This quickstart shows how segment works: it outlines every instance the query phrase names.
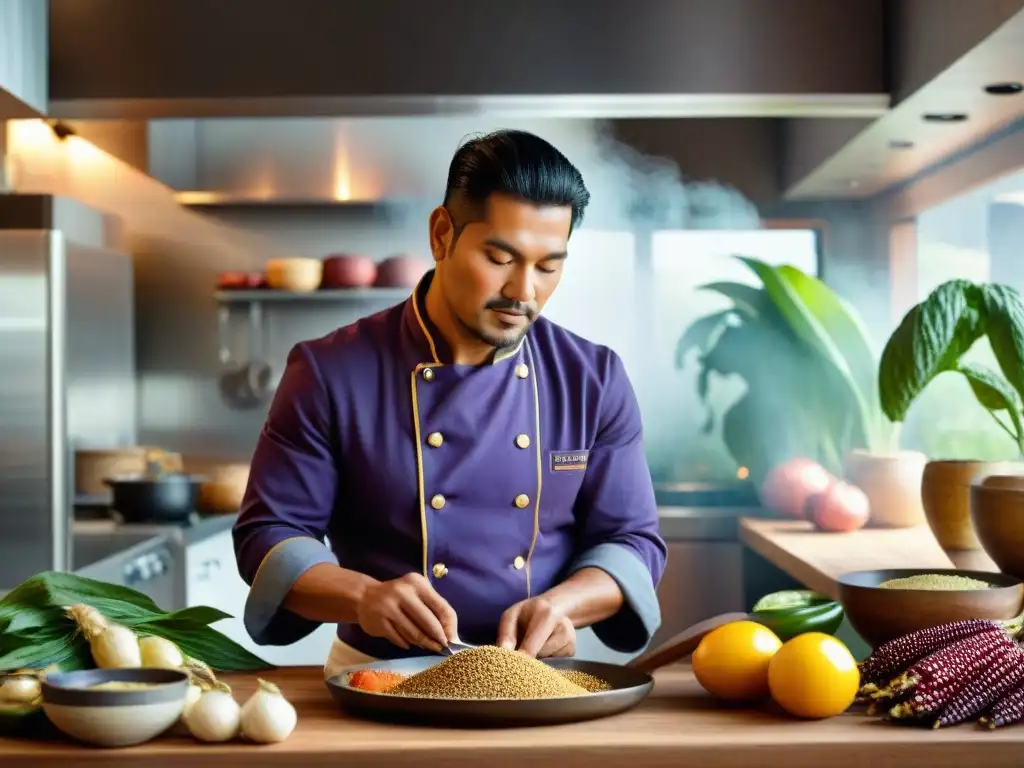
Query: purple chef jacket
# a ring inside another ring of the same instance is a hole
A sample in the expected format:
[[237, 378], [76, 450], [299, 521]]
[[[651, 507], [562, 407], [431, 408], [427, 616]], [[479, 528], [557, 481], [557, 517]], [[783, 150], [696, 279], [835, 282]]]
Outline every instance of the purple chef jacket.
[[[240, 574], [251, 587], [245, 610], [245, 627], [258, 644], [283, 646], [301, 639], [319, 626], [283, 608], [284, 597], [303, 571], [327, 561], [383, 581], [421, 571], [457, 613], [461, 640], [477, 644], [494, 643], [501, 614], [514, 603], [544, 592], [581, 568], [597, 566], [617, 581], [626, 599], [622, 611], [594, 627], [595, 635], [608, 647], [625, 653], [642, 651], [661, 622], [655, 590], [666, 563], [666, 547], [660, 536], [653, 487], [643, 448], [640, 410], [620, 358], [608, 348], [588, 341], [541, 317], [519, 345], [482, 366], [452, 365], [450, 351], [422, 308], [431, 271], [405, 302], [313, 340], [294, 345], [252, 459], [250, 478], [233, 536]], [[340, 624], [338, 638], [362, 653], [380, 659], [412, 654], [364, 633], [357, 624]]]

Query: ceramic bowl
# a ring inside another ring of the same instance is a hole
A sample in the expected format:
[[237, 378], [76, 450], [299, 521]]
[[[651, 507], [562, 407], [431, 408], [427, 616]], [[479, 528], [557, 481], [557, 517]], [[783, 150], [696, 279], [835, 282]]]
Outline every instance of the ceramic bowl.
[[320, 259], [308, 258], [283, 258], [269, 260], [266, 264], [267, 283], [269, 288], [277, 290], [306, 293], [315, 291], [320, 288], [323, 275], [323, 263]]
[[1024, 477], [1014, 475], [990, 476], [972, 485], [970, 509], [971, 520], [981, 546], [1002, 572], [1024, 579]]
[[[170, 728], [180, 718], [185, 706], [188, 682], [187, 674], [176, 670], [134, 668], [122, 669], [89, 670], [48, 675], [42, 683], [43, 709], [50, 722], [63, 733], [82, 742], [103, 747], [122, 747], [140, 744], [154, 738]], [[147, 683], [151, 688], [130, 691], [96, 690], [92, 686], [110, 682]]]
[[[1024, 608], [1024, 583], [1012, 576], [1003, 573], [949, 569], [884, 569], [845, 573], [837, 579], [839, 600], [851, 625], [860, 637], [873, 648], [893, 639], [918, 630], [958, 620], [979, 618], [1004, 621], [1017, 617]], [[989, 589], [969, 590], [922, 590], [888, 589], [878, 586], [888, 580], [922, 574], [951, 574], [984, 581], [992, 585]]]

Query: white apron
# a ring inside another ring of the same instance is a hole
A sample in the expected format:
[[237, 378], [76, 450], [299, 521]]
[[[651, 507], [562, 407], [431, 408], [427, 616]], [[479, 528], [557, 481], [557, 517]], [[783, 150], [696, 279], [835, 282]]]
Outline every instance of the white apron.
[[324, 669], [325, 680], [335, 676], [345, 667], [372, 663], [377, 660], [358, 651], [335, 636]]

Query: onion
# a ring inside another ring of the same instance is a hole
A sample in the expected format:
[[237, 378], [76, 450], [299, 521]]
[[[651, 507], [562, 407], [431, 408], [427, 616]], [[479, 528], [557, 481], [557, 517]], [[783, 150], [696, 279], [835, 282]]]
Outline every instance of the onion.
[[794, 458], [772, 469], [766, 478], [761, 489], [762, 503], [768, 508], [780, 512], [786, 516], [799, 519], [804, 518], [807, 499], [811, 496], [824, 491], [837, 480], [818, 463], [806, 458]]
[[870, 503], [866, 494], [858, 487], [842, 481], [836, 481], [824, 491], [810, 496], [807, 501], [807, 516], [819, 530], [833, 532], [848, 532], [860, 529], [868, 522], [870, 510]]

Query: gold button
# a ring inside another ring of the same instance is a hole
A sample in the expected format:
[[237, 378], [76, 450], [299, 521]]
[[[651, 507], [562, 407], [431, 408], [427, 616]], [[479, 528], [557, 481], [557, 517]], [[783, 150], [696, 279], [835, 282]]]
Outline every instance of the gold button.
[[513, 565], [516, 570], [520, 570], [524, 568], [525, 564], [525, 559], [521, 556], [517, 556], [513, 562]]
[[447, 575], [448, 571], [447, 567], [442, 563], [438, 563], [433, 566], [432, 571], [435, 578], [440, 579]]
[[521, 509], [527, 507], [530, 502], [529, 497], [525, 494], [519, 494], [515, 499], [515, 505]]
[[434, 432], [429, 435], [427, 439], [429, 445], [436, 448], [441, 446], [443, 443], [443, 435], [438, 432]]
[[437, 510], [441, 510], [446, 504], [446, 500], [444, 496], [439, 494], [433, 496], [430, 503], [433, 509]]
[[525, 434], [521, 434], [516, 437], [515, 442], [518, 447], [522, 449], [528, 448], [530, 444], [530, 439], [528, 435]]
[[424, 380], [428, 381], [432, 381], [434, 377], [434, 371], [430, 368], [425, 368], [422, 372], [422, 376]]
[[516, 376], [522, 379], [526, 379], [529, 375], [529, 369], [527, 365], [521, 363], [516, 366], [515, 371]]

